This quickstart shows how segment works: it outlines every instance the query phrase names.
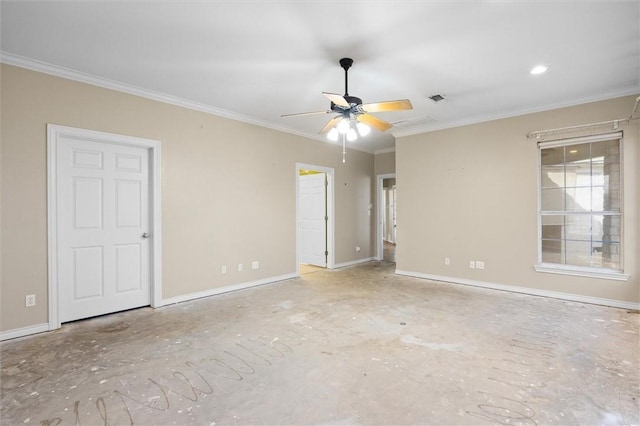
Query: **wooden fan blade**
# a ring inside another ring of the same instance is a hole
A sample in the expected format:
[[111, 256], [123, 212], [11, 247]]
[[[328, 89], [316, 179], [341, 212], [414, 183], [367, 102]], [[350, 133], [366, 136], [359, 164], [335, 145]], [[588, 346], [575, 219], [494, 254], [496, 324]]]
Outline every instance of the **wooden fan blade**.
[[389, 123], [379, 119], [369, 114], [365, 114], [357, 115], [356, 117], [357, 121], [362, 122], [382, 132], [387, 130], [393, 126]]
[[363, 109], [367, 112], [381, 112], [388, 111], [405, 110], [409, 110], [413, 109], [411, 102], [407, 99], [390, 101], [376, 103], [362, 104]]
[[337, 125], [337, 124], [342, 118], [342, 116], [338, 115], [339, 116], [335, 117], [327, 122], [327, 123], [319, 133], [322, 134], [326, 133], [332, 128]]
[[333, 103], [342, 107], [348, 108], [351, 106], [342, 95], [325, 92], [323, 92], [323, 96], [324, 95], [333, 102]]
[[325, 110], [323, 111], [305, 112], [301, 113], [297, 113], [285, 114], [281, 115], [281, 117], [302, 116], [311, 115], [314, 115], [331, 113], [334, 111], [329, 110]]

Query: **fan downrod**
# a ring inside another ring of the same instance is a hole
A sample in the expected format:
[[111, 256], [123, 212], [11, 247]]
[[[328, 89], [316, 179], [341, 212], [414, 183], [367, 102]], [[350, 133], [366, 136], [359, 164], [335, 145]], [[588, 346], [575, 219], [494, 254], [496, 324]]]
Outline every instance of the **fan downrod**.
[[344, 96], [347, 97], [349, 96], [348, 91], [348, 69], [352, 66], [353, 62], [353, 59], [349, 58], [341, 58], [339, 62], [342, 68], [344, 69], [345, 73], [345, 92]]

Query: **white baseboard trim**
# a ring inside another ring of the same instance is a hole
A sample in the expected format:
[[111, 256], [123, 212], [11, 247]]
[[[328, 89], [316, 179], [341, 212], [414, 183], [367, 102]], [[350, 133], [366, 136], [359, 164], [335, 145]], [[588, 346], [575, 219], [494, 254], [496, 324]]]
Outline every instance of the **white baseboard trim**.
[[49, 331], [49, 324], [47, 323], [40, 324], [9, 330], [0, 333], [0, 341], [8, 340], [35, 334]]
[[353, 260], [354, 261], [345, 262], [337, 264], [334, 265], [333, 269], [338, 269], [353, 266], [364, 263], [366, 263], [377, 259], [374, 257], [368, 257], [368, 258]]
[[[161, 300], [161, 304], [155, 307], [160, 307], [201, 298], [225, 293], [277, 282], [298, 277], [299, 275], [295, 273], [244, 283], [213, 289], [201, 292], [183, 295]], [[14, 329], [0, 332], [0, 341], [8, 340], [44, 332], [50, 331], [48, 322], [41, 324]]]
[[187, 294], [165, 299], [162, 299], [161, 304], [157, 307], [166, 306], [172, 304], [179, 303], [202, 298], [240, 290], [273, 283], [298, 277], [300, 275], [294, 273], [279, 276], [243, 283], [217, 288], [195, 293]]
[[545, 290], [523, 287], [498, 284], [494, 283], [460, 278], [421, 273], [417, 272], [401, 270], [396, 270], [395, 273], [399, 275], [457, 284], [473, 286], [502, 291], [526, 294], [536, 296], [546, 297], [570, 301], [599, 305], [631, 310], [640, 310], [640, 303], [627, 302], [618, 300], [602, 298]]

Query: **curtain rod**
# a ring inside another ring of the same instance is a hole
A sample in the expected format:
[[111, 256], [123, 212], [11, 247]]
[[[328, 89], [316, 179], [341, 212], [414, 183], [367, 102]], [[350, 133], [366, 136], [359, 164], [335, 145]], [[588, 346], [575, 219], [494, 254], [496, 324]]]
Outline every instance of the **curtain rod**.
[[620, 123], [627, 123], [634, 119], [640, 118], [640, 117], [636, 115], [638, 111], [638, 107], [640, 103], [640, 96], [638, 96], [635, 101], [634, 107], [630, 116], [626, 118], [612, 120], [601, 122], [578, 125], [560, 128], [537, 131], [531, 132], [527, 134], [527, 138], [535, 138], [539, 140], [546, 136], [561, 134], [561, 133], [586, 129], [596, 127], [612, 126], [613, 130], [617, 130]]

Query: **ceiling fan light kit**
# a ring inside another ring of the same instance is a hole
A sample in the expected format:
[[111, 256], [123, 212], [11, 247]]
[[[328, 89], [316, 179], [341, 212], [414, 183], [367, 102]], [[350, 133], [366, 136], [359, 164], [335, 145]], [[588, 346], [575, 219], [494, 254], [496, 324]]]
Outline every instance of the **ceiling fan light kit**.
[[358, 132], [362, 137], [367, 136], [370, 132], [371, 131], [370, 127], [363, 123], [358, 122], [356, 125]]
[[281, 117], [291, 116], [333, 113], [338, 115], [327, 122], [325, 126], [320, 130], [320, 134], [326, 134], [328, 139], [335, 142], [342, 136], [343, 148], [343, 162], [345, 162], [346, 148], [346, 141], [355, 141], [360, 137], [366, 137], [370, 132], [372, 127], [378, 131], [383, 132], [391, 128], [392, 124], [371, 115], [372, 112], [381, 112], [401, 110], [409, 110], [413, 108], [411, 102], [407, 99], [366, 104], [362, 104], [362, 99], [348, 94], [348, 70], [353, 64], [353, 58], [342, 58], [339, 62], [345, 73], [345, 91], [344, 95], [327, 92], [322, 92], [330, 101], [330, 110], [303, 113], [285, 114]]

